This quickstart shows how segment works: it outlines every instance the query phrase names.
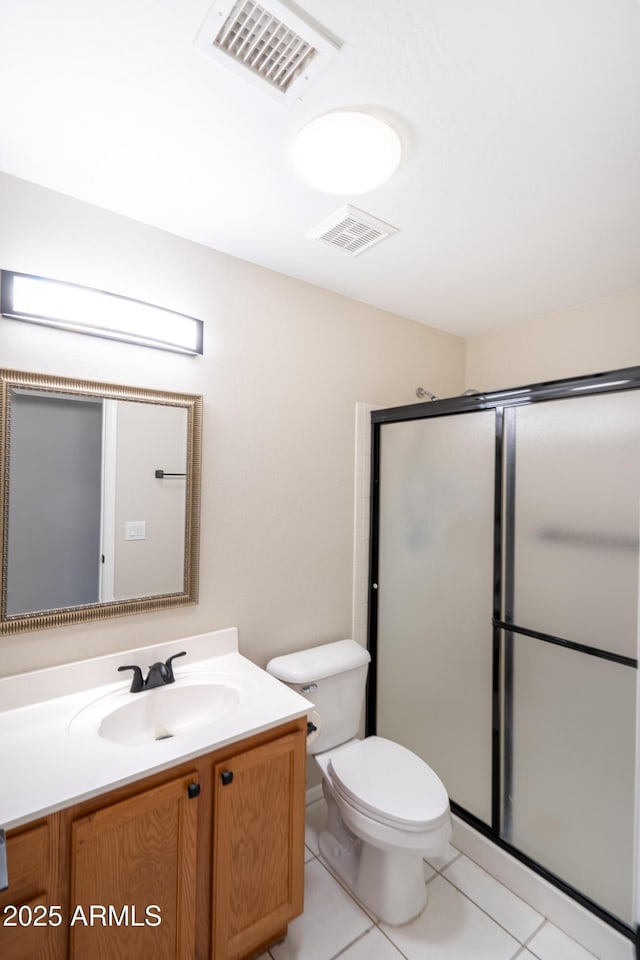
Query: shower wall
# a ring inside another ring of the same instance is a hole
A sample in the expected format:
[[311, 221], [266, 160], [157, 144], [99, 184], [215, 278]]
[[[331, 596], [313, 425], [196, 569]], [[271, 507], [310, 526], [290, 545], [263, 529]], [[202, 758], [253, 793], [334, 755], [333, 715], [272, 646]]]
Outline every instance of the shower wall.
[[371, 644], [376, 660], [375, 731], [403, 743], [424, 758], [442, 778], [458, 812], [510, 847], [616, 925], [630, 930], [634, 921], [633, 892], [638, 630], [638, 534], [640, 519], [640, 368], [610, 377], [587, 378], [487, 395], [471, 403], [467, 398], [374, 414], [374, 489]]

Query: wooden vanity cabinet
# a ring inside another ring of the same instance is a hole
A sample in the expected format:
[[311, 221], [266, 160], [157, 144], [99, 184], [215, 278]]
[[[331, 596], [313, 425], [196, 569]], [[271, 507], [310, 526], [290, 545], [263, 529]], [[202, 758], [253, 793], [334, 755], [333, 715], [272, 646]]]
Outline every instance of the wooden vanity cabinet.
[[[8, 832], [6, 841], [9, 887], [0, 893], [0, 957], [4, 960], [61, 960], [64, 956], [64, 920], [57, 895], [60, 888], [61, 870], [59, 855], [59, 827], [60, 815], [53, 815], [36, 823]], [[50, 910], [52, 905], [58, 906], [59, 912]]]
[[0, 957], [4, 960], [126, 960], [139, 956], [158, 960], [247, 960], [284, 936], [289, 921], [303, 911], [303, 899], [306, 718], [301, 718], [74, 806], [7, 835], [10, 888], [0, 894], [0, 904], [57, 906], [64, 921], [59, 926], [0, 926]]
[[214, 768], [213, 806], [214, 820], [213, 919], [213, 955], [216, 960], [236, 960], [247, 956], [285, 934], [288, 922], [303, 911], [304, 786], [305, 738], [293, 733], [217, 762]]
[[303, 901], [306, 717], [229, 746], [75, 808], [70, 825], [71, 911], [78, 903], [135, 907], [135, 919], [144, 924], [146, 909], [155, 904], [161, 908], [162, 924], [133, 927], [74, 926], [70, 932], [69, 960], [126, 960], [137, 955], [163, 960], [245, 960], [284, 936], [288, 922], [303, 911]]
[[198, 776], [194, 772], [143, 791], [74, 820], [71, 826], [71, 918], [69, 960], [146, 957], [156, 960], [192, 960], [195, 954], [197, 809], [199, 789]]

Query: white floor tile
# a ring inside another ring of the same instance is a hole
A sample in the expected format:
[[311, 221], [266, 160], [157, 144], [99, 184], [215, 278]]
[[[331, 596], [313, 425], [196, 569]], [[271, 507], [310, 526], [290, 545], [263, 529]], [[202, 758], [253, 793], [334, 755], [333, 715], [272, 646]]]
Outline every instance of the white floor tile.
[[461, 855], [442, 872], [444, 876], [491, 917], [522, 943], [526, 942], [543, 923], [544, 918], [532, 908], [465, 856]]
[[372, 926], [372, 922], [318, 860], [314, 859], [305, 865], [305, 912], [290, 924], [287, 937], [282, 943], [275, 946], [270, 951], [274, 960], [329, 960]]
[[318, 843], [318, 834], [326, 826], [327, 808], [324, 798], [306, 806], [305, 843], [316, 856], [319, 852]]
[[457, 857], [458, 857], [460, 852], [449, 843], [444, 853], [438, 857], [431, 857], [427, 858], [427, 862], [437, 871], [441, 871]]
[[373, 927], [341, 954], [338, 960], [403, 960], [402, 955], [384, 935], [377, 929]]
[[435, 877], [428, 885], [429, 898], [425, 911], [413, 923], [400, 927], [381, 925], [382, 930], [409, 960], [512, 960], [520, 948], [520, 944], [487, 916], [466, 897], [442, 877]]
[[307, 846], [305, 844], [305, 853], [304, 860], [305, 858], [305, 863], [310, 860], [313, 859], [314, 855], [313, 851]]
[[541, 960], [593, 960], [594, 954], [588, 951], [548, 921], [526, 946], [528, 950]]
[[496, 878], [525, 902], [561, 930], [566, 931], [581, 944], [585, 944], [594, 956], [608, 960], [636, 960], [635, 950], [631, 941], [598, 918], [540, 876], [534, 873], [508, 853], [454, 815], [454, 843], [462, 852]]

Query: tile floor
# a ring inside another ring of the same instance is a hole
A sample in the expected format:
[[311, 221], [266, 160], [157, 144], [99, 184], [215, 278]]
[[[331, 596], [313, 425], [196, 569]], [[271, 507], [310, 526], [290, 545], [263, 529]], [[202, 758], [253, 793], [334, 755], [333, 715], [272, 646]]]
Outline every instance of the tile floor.
[[596, 956], [583, 948], [452, 846], [445, 857], [424, 866], [429, 895], [428, 908], [413, 923], [400, 927], [389, 927], [368, 914], [331, 873], [319, 857], [317, 841], [318, 831], [324, 825], [325, 803], [321, 800], [307, 807], [305, 883], [305, 913], [290, 924], [287, 939], [262, 956], [259, 960], [331, 960], [339, 956], [341, 960], [480, 960], [591, 960]]

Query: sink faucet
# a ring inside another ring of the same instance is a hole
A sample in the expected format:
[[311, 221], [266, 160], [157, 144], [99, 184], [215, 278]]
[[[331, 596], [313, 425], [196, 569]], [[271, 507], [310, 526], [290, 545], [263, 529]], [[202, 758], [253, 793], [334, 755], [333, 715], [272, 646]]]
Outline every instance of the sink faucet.
[[130, 692], [135, 693], [161, 686], [167, 685], [175, 682], [175, 677], [173, 672], [172, 661], [179, 657], [187, 655], [185, 650], [168, 658], [166, 662], [156, 662], [150, 667], [146, 679], [143, 679], [142, 671], [140, 667], [136, 665], [124, 665], [119, 667], [117, 671], [133, 670], [133, 675]]

